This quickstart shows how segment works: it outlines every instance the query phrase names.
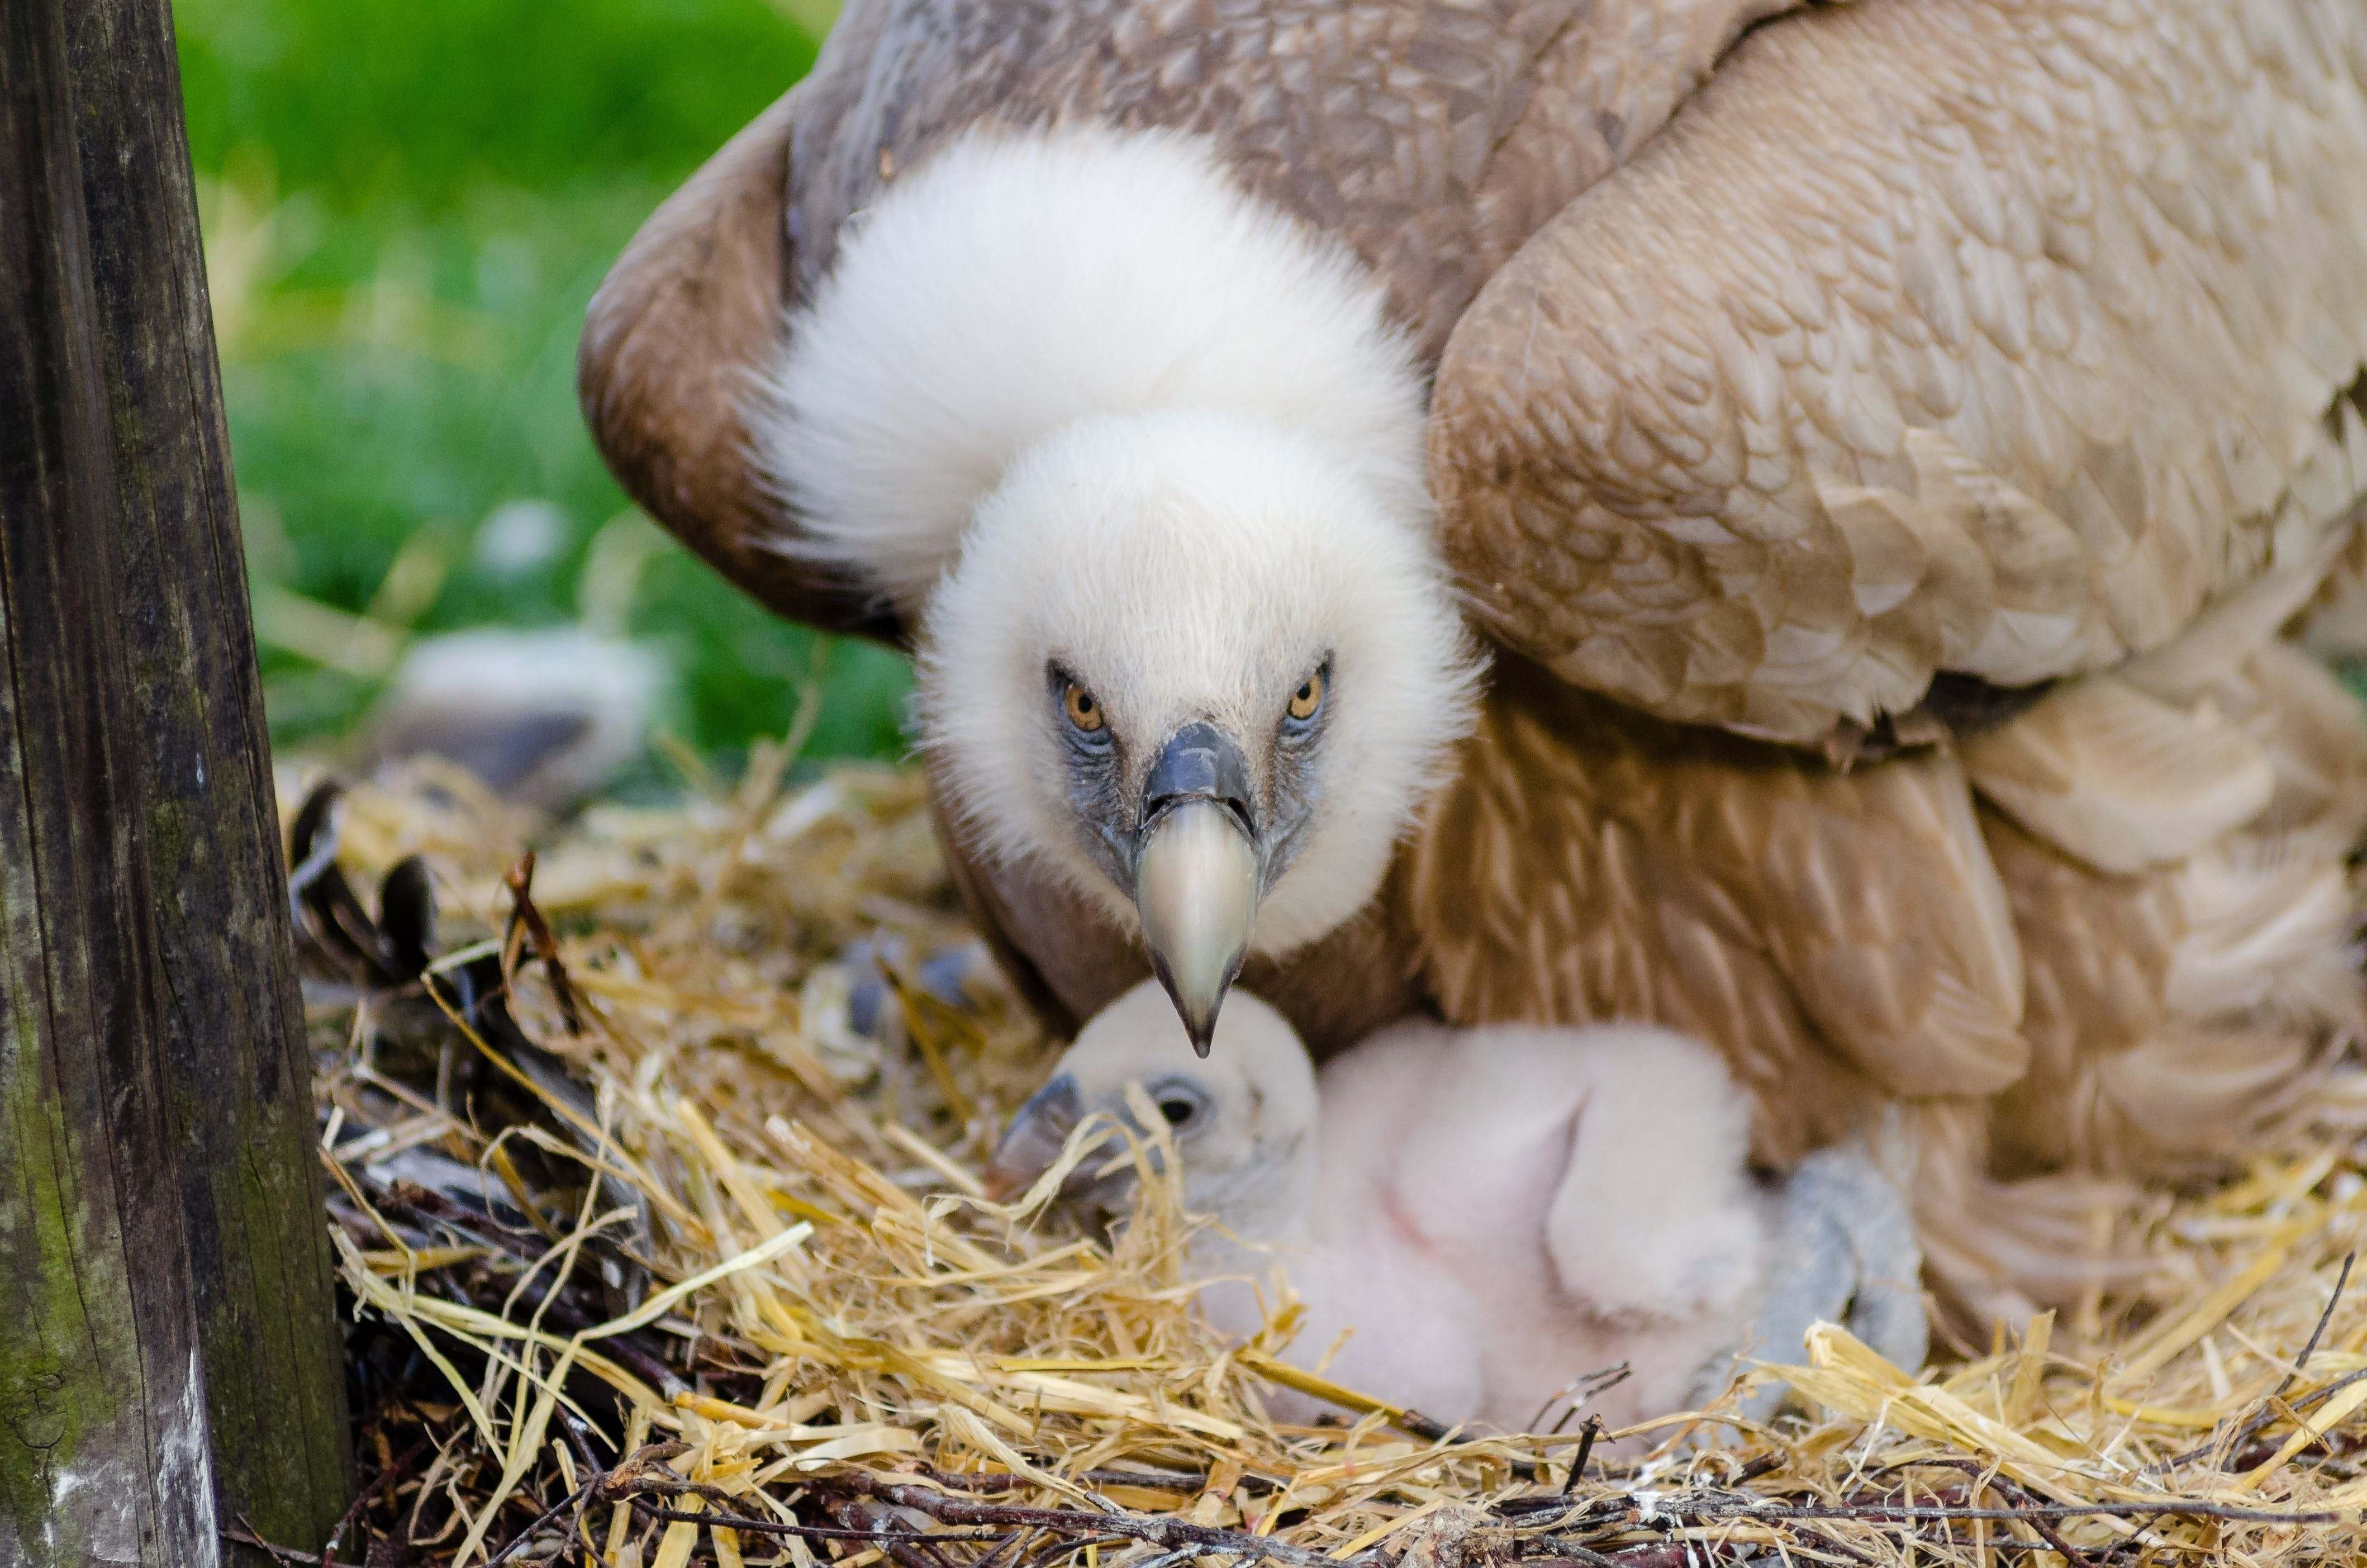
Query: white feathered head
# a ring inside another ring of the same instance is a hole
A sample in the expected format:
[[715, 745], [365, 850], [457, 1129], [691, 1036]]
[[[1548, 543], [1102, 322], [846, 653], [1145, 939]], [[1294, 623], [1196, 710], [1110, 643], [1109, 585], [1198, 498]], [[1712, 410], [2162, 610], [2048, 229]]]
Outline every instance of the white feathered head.
[[1072, 131], [961, 141], [898, 183], [846, 236], [832, 276], [794, 325], [759, 428], [767, 463], [809, 533], [797, 548], [868, 582], [919, 628], [919, 738], [962, 829], [987, 856], [1044, 867], [1141, 934], [1195, 1044], [1206, 1049], [1225, 992], [1248, 950], [1277, 954], [1320, 937], [1368, 902], [1470, 718], [1479, 665], [1437, 549], [1424, 482], [1422, 390], [1404, 344], [1384, 321], [1378, 290], [1350, 258], [1243, 194], [1198, 142], [1167, 134]]

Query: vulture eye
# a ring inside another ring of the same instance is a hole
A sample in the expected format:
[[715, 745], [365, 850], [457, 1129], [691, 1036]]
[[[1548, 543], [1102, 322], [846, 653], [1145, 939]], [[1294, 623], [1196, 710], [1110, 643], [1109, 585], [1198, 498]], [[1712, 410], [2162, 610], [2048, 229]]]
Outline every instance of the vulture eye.
[[1291, 721], [1302, 722], [1311, 720], [1320, 710], [1326, 694], [1327, 681], [1325, 672], [1319, 670], [1309, 676], [1292, 695], [1286, 706], [1286, 714]]
[[1196, 1113], [1197, 1108], [1194, 1102], [1181, 1097], [1169, 1097], [1159, 1102], [1159, 1108], [1162, 1116], [1171, 1126], [1180, 1127], [1190, 1121]]
[[1104, 728], [1104, 719], [1096, 699], [1078, 683], [1071, 681], [1065, 684], [1062, 694], [1062, 706], [1067, 721], [1078, 731], [1089, 734], [1100, 733]]

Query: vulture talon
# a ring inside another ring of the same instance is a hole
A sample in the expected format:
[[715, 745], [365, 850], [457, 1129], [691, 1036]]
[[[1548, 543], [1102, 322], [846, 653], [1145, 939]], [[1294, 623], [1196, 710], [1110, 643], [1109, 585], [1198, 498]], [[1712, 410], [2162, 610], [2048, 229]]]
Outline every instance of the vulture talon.
[[431, 875], [424, 858], [413, 854], [391, 868], [380, 887], [379, 928], [392, 960], [392, 971], [406, 982], [418, 979], [432, 963], [436, 941], [435, 903]]
[[334, 778], [318, 784], [300, 810], [291, 829], [289, 892], [296, 923], [325, 954], [377, 989], [392, 989], [416, 975], [402, 972], [401, 962], [379, 923], [371, 918], [335, 859], [342, 821], [344, 786]]

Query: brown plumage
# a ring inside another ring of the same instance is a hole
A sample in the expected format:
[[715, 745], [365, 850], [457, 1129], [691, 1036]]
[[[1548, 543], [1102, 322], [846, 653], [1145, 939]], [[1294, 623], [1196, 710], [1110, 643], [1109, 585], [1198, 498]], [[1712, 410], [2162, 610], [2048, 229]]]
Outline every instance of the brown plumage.
[[1939, 668], [2012, 686], [2112, 665], [2176, 636], [2206, 602], [2308, 549], [2367, 483], [2367, 426], [2338, 394], [2367, 360], [2367, 203], [2360, 13], [2338, 3], [2225, 6], [2155, 0], [2116, 23], [2111, 7], [2071, 0], [1942, 0], [1858, 6], [1763, 28], [1737, 51], [1669, 131], [1568, 208], [1498, 274], [1457, 325], [1439, 373], [1432, 455], [1452, 554], [1498, 635], [1569, 679], [1663, 714], [1802, 741], [1911, 707]]
[[[2139, 1177], [2224, 1156], [2359, 1022], [2348, 852], [2367, 824], [2367, 732], [2347, 694], [2274, 636], [2317, 588], [2367, 490], [2367, 15], [2347, 0], [1874, 0], [1795, 11], [1784, 2], [1259, 0], [878, 0], [851, 6], [815, 71], [654, 216], [594, 303], [582, 353], [586, 416], [629, 489], [730, 576], [787, 615], [910, 642], [913, 607], [796, 552], [804, 521], [756, 476], [747, 387], [833, 266], [842, 224], [973, 127], [1085, 122], [1202, 131], [1251, 196], [1342, 242], [1376, 278], [1433, 384], [1428, 473], [1455, 581], [1500, 653], [1478, 724], [1370, 904], [1311, 944], [1242, 971], [1322, 1051], [1423, 1006], [1460, 1023], [1649, 1017], [1718, 1043], [1760, 1097], [1760, 1153], [1781, 1164], [1901, 1101], [1924, 1128], [1934, 1266], [1972, 1293], [2004, 1278], [2054, 1290], [2044, 1253], [2083, 1230], [2028, 1186], [2023, 1252], [2000, 1234], [1993, 1183], [2066, 1170]], [[1090, 1017], [1146, 971], [1138, 934], [1049, 870], [996, 857], [948, 823], [955, 876], [1002, 958], [1056, 1023]]]

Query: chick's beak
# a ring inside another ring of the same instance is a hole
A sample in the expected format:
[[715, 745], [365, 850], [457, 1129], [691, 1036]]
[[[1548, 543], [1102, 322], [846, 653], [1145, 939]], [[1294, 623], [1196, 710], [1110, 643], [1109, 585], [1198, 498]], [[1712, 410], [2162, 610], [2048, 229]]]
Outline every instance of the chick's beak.
[[1180, 730], [1162, 748], [1147, 778], [1135, 856], [1135, 892], [1142, 929], [1155, 969], [1200, 1057], [1207, 1056], [1219, 1008], [1245, 958], [1260, 890], [1260, 863], [1254, 840], [1255, 811], [1246, 762], [1236, 742], [1211, 724], [1197, 722]]
[[1065, 1072], [1052, 1077], [1015, 1112], [990, 1159], [982, 1184], [989, 1199], [1004, 1203], [1027, 1191], [1059, 1157], [1082, 1115], [1082, 1097], [1075, 1080]]

